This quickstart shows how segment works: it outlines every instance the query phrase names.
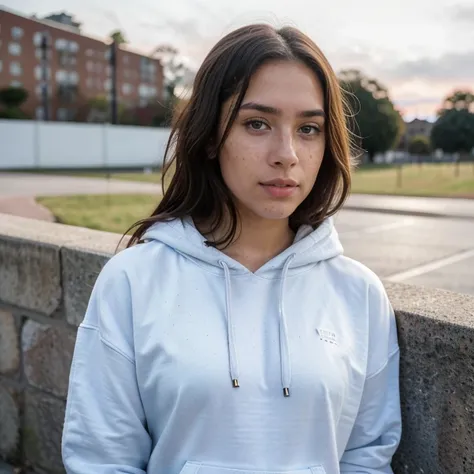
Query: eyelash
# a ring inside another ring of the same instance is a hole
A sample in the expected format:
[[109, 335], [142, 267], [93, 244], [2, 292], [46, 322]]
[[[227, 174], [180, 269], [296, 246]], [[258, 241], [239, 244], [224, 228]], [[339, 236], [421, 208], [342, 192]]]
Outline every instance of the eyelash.
[[[268, 125], [265, 121], [256, 119], [252, 119], [245, 122], [245, 126], [250, 129], [257, 132], [262, 130], [260, 129], [256, 129], [252, 128], [252, 124], [262, 124], [268, 127]], [[321, 129], [319, 127], [312, 125], [303, 125], [300, 129], [308, 127], [314, 130], [315, 134], [321, 133]], [[309, 134], [303, 134], [306, 135], [311, 135]]]

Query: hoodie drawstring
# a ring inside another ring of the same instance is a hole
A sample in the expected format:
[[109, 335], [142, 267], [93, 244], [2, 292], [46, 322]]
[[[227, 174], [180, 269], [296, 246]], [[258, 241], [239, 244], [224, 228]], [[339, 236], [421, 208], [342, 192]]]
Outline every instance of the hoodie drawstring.
[[288, 331], [283, 301], [284, 297], [285, 283], [289, 267], [296, 254], [292, 254], [287, 260], [282, 271], [280, 287], [279, 302], [279, 315], [280, 319], [279, 324], [280, 346], [281, 381], [282, 380], [283, 393], [285, 397], [290, 397], [291, 373], [291, 363], [289, 349]]
[[223, 267], [225, 275], [226, 299], [226, 310], [227, 334], [229, 353], [230, 372], [233, 386], [235, 388], [239, 387], [239, 373], [237, 357], [235, 345], [235, 337], [232, 317], [231, 294], [231, 287], [230, 272], [226, 263], [220, 260], [219, 264]]
[[[279, 298], [279, 328], [280, 350], [281, 379], [283, 390], [284, 397], [290, 397], [291, 373], [291, 363], [289, 349], [288, 332], [283, 302], [284, 298], [285, 283], [291, 262], [295, 256], [293, 253], [287, 260], [282, 271]], [[232, 315], [231, 282], [229, 267], [223, 260], [218, 263], [223, 267], [225, 276], [226, 300], [226, 311], [227, 333], [229, 356], [230, 372], [233, 388], [239, 387], [239, 371], [235, 343], [235, 339]]]

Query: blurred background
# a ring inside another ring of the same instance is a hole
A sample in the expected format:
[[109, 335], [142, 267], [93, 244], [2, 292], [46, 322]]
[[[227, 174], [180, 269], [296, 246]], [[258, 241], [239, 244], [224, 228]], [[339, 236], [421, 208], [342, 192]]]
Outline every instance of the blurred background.
[[363, 152], [358, 157], [351, 196], [336, 220], [346, 251], [388, 279], [474, 293], [474, 18], [474, 4], [466, 0], [401, 0], [395, 3], [341, 0], [326, 2], [299, 0], [224, 1], [220, 0], [179, 0], [163, 4], [149, 0], [104, 0], [101, 4], [87, 0], [4, 0], [0, 12], [0, 212], [123, 234], [132, 223], [153, 211], [162, 192], [160, 181], [164, 150], [173, 114], [187, 103], [196, 70], [213, 44], [226, 33], [245, 23], [263, 21], [277, 26], [291, 24], [309, 34], [328, 56], [353, 107], [353, 127]]

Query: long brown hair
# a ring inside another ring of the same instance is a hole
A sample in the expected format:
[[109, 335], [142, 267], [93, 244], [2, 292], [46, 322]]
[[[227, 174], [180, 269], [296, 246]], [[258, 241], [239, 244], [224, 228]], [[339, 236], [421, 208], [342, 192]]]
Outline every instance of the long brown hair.
[[[150, 217], [138, 221], [129, 230], [136, 228], [127, 245], [129, 247], [140, 241], [149, 227], [155, 223], [190, 216], [197, 221], [209, 223], [211, 235], [218, 229], [224, 218], [230, 218], [230, 226], [222, 239], [211, 244], [217, 246], [226, 246], [235, 239], [239, 223], [238, 213], [229, 190], [223, 181], [217, 157], [235, 119], [253, 74], [264, 63], [275, 60], [300, 61], [311, 69], [322, 84], [325, 99], [326, 123], [326, 148], [322, 164], [315, 184], [311, 192], [290, 217], [290, 225], [294, 230], [304, 223], [316, 227], [327, 217], [338, 211], [349, 193], [351, 178], [350, 140], [348, 130], [345, 103], [337, 77], [323, 53], [311, 39], [293, 27], [277, 29], [265, 24], [256, 24], [237, 29], [220, 40], [208, 54], [196, 75], [191, 98], [173, 125], [165, 153], [164, 168], [162, 178], [163, 198]], [[222, 138], [218, 141], [217, 134], [223, 104], [231, 97], [235, 98]], [[174, 171], [169, 186], [165, 189], [166, 178], [174, 166]]]

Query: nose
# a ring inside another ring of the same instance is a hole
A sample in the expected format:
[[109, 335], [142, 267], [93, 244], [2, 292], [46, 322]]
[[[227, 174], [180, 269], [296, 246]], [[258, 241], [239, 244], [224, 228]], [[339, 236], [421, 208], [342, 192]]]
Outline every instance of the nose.
[[276, 137], [272, 151], [270, 155], [271, 165], [279, 167], [293, 167], [298, 163], [298, 159], [297, 152], [295, 147], [294, 138], [291, 133], [287, 132], [283, 132]]

